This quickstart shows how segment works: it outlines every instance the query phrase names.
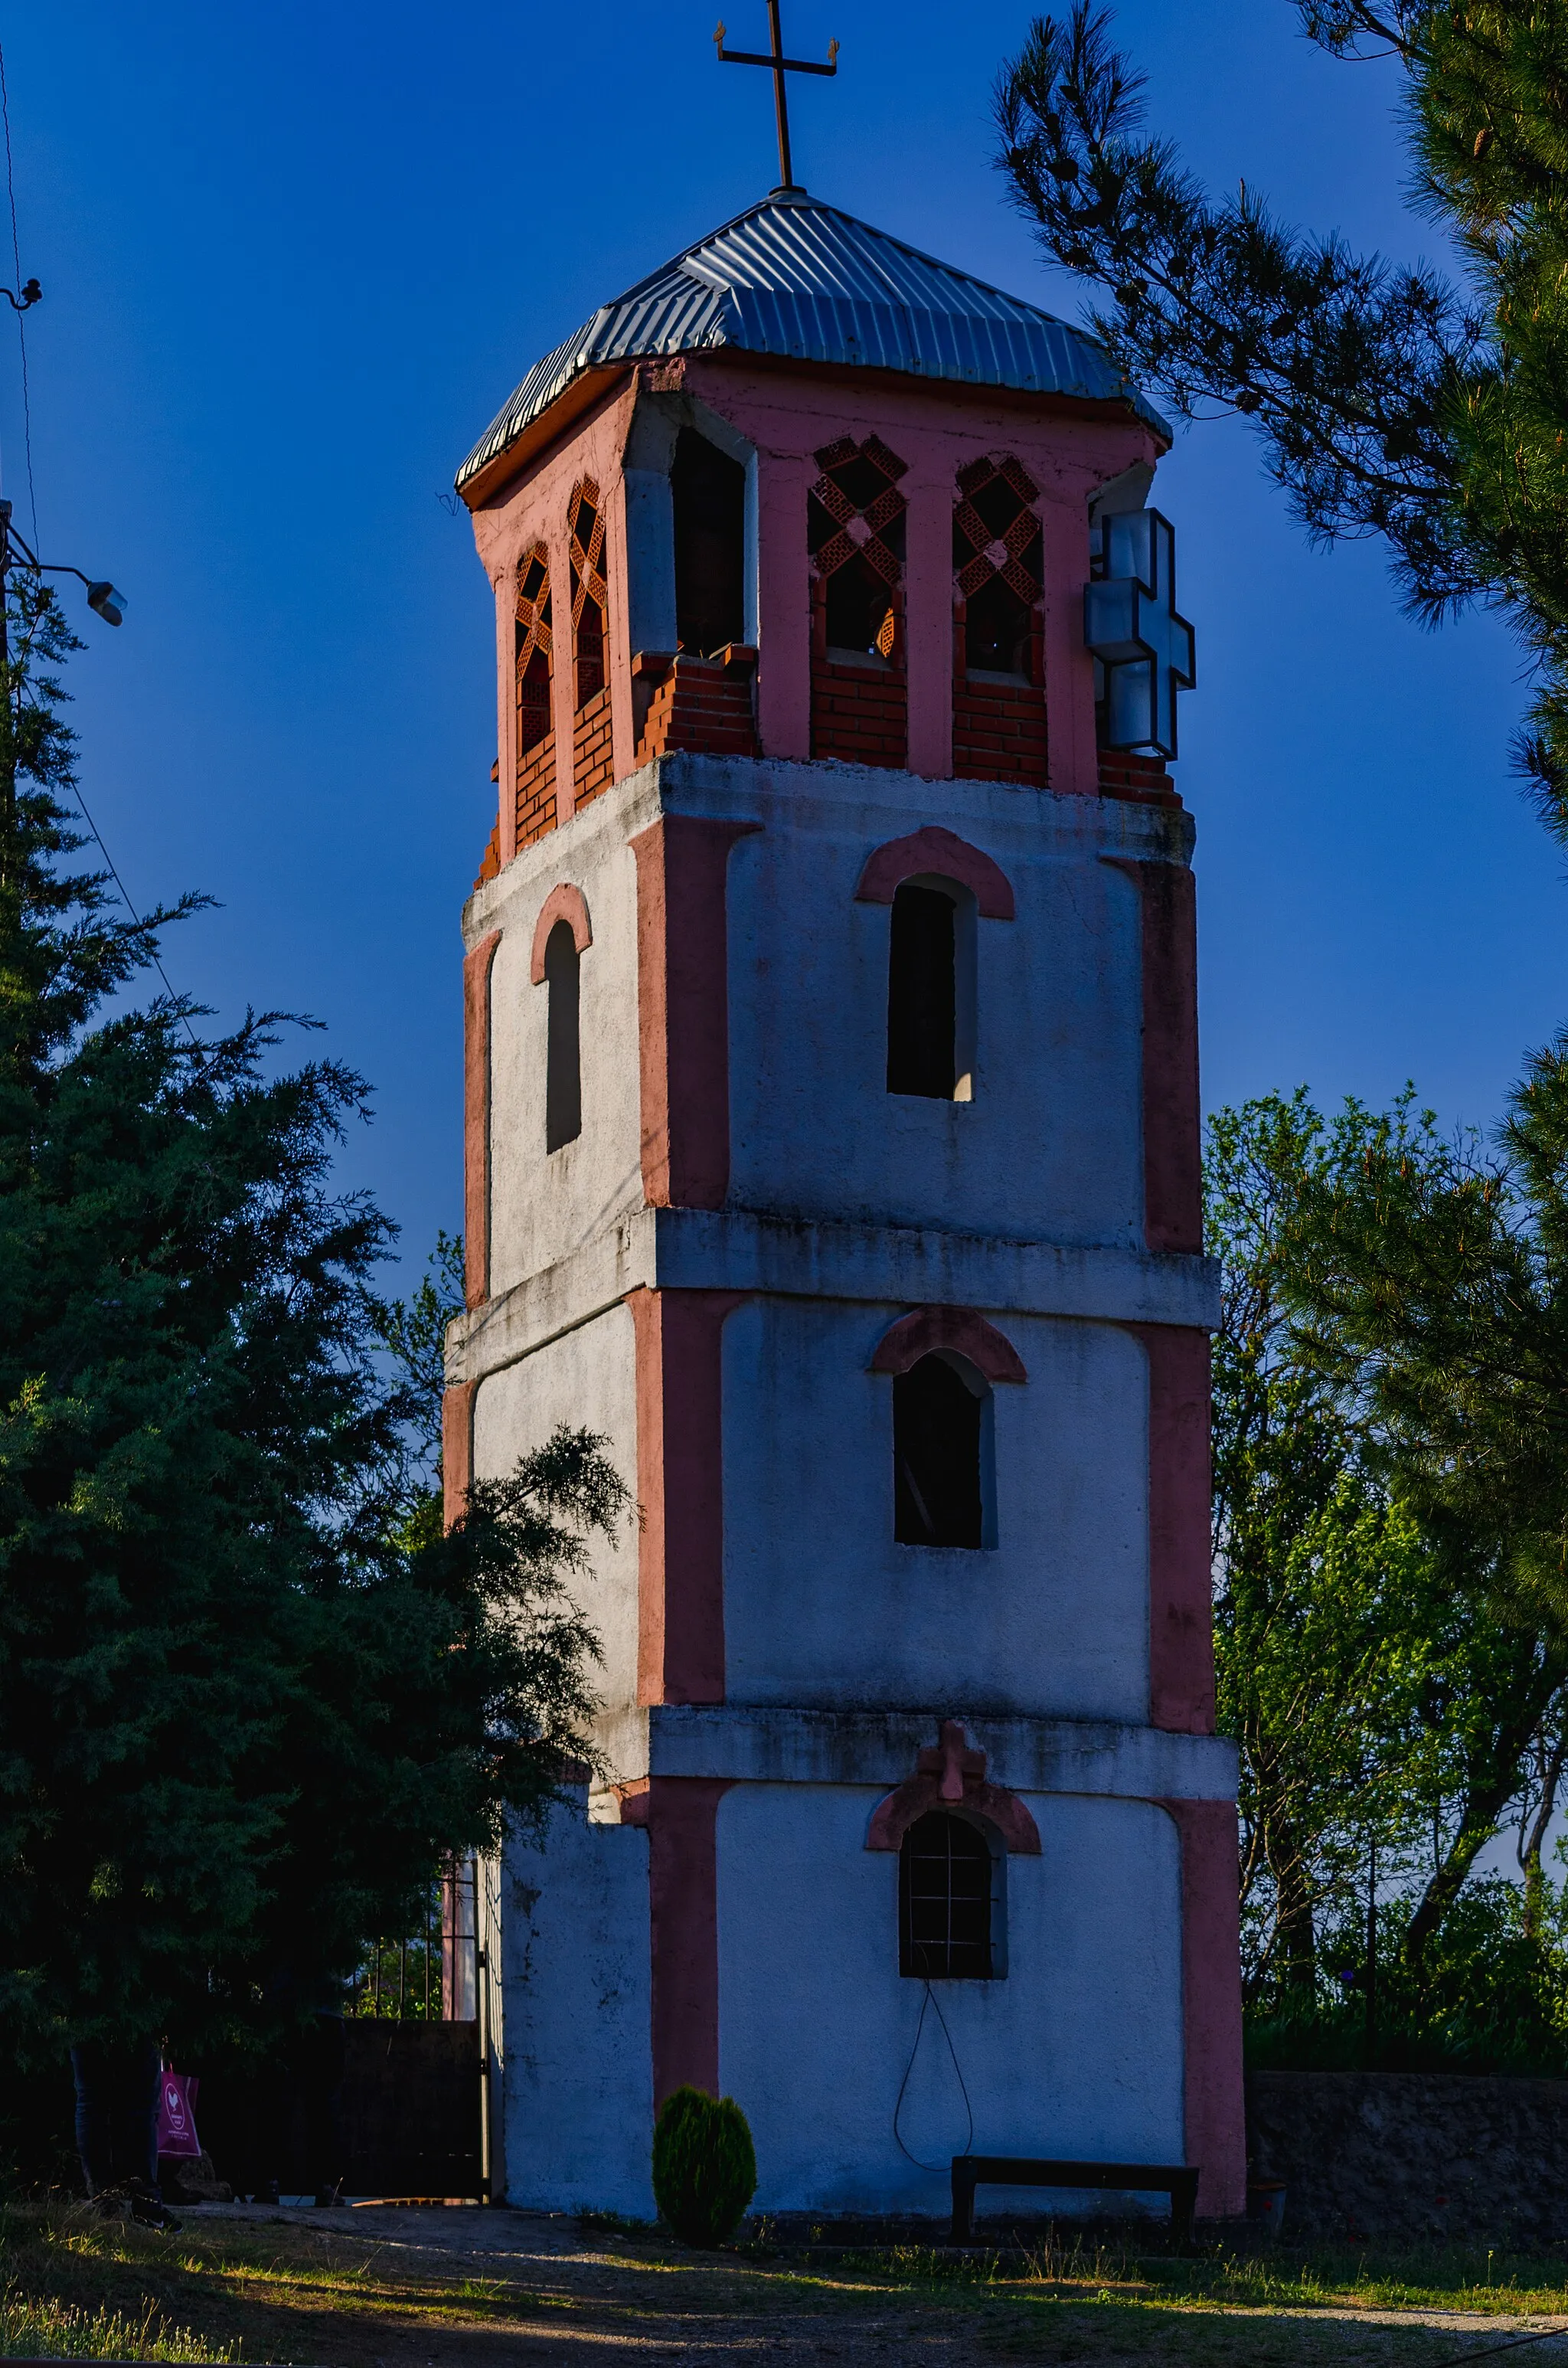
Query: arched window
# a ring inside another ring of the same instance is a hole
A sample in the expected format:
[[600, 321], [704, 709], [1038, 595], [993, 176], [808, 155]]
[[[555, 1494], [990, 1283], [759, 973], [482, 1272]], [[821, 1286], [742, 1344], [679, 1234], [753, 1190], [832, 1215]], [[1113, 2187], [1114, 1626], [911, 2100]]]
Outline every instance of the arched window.
[[908, 466], [873, 435], [858, 443], [846, 436], [815, 453], [821, 473], [807, 497], [808, 545], [813, 567], [812, 754], [863, 764], [903, 767], [907, 754], [907, 705], [902, 627], [907, 501], [897, 484]]
[[547, 990], [546, 1149], [551, 1154], [579, 1136], [582, 1129], [580, 1038], [580, 958], [571, 921], [562, 918], [551, 928], [545, 947], [543, 964]]
[[937, 1349], [893, 1376], [894, 1536], [899, 1543], [935, 1547], [979, 1548], [987, 1543], [986, 1452], [989, 1446], [990, 1394], [983, 1377], [965, 1358]]
[[966, 1102], [972, 1099], [975, 1025], [975, 896], [960, 884], [928, 876], [902, 882], [892, 894], [890, 926], [886, 1086], [890, 1093]]
[[900, 1975], [923, 1979], [994, 1979], [999, 1975], [1000, 1868], [1006, 1862], [994, 1855], [984, 1834], [966, 1818], [943, 1811], [929, 1811], [911, 1824], [899, 1848]]
[[605, 687], [605, 639], [608, 593], [605, 578], [605, 528], [597, 484], [585, 478], [573, 490], [568, 515], [574, 669], [574, 706], [580, 712]]
[[551, 698], [552, 630], [548, 557], [544, 544], [536, 542], [522, 560], [517, 572], [515, 606], [516, 801], [516, 844], [521, 848], [554, 826], [556, 818], [555, 778]]
[[892, 911], [889, 969], [887, 1091], [950, 1100], [955, 1087], [956, 977], [955, 908], [951, 897], [937, 888], [905, 882], [895, 891]]
[[744, 560], [745, 470], [693, 428], [679, 430], [671, 472], [677, 636], [682, 650], [704, 658], [745, 640]]
[[1011, 455], [979, 458], [959, 472], [952, 545], [956, 632], [952, 765], [958, 777], [1004, 779], [1044, 786], [1047, 762], [1047, 723], [1043, 689], [1043, 563], [1041, 528], [1035, 507], [1040, 488]]

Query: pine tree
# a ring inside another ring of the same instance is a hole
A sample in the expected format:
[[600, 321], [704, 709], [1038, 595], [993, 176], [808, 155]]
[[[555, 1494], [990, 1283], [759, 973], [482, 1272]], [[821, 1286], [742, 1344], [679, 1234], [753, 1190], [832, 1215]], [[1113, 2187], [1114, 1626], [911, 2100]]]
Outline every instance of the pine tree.
[[1393, 55], [1406, 75], [1403, 111], [1417, 204], [1450, 234], [1462, 259], [1462, 281], [1358, 255], [1337, 234], [1317, 237], [1279, 225], [1254, 190], [1216, 200], [1180, 165], [1173, 144], [1143, 134], [1141, 77], [1111, 45], [1108, 13], [1078, 0], [1067, 19], [1040, 18], [997, 84], [998, 162], [1051, 256], [1107, 291], [1089, 321], [1128, 372], [1191, 417], [1204, 403], [1249, 417], [1292, 510], [1315, 540], [1381, 535], [1409, 609], [1431, 622], [1472, 601], [1500, 609], [1519, 634], [1538, 685], [1516, 760], [1549, 826], [1568, 841], [1568, 9], [1562, 5], [1417, 5], [1417, 0], [1297, 0], [1306, 35], [1337, 58]]
[[276, 1074], [277, 1014], [203, 1042], [199, 1009], [167, 992], [137, 1008], [128, 995], [195, 896], [138, 922], [115, 907], [104, 875], [83, 870], [68, 811], [74, 761], [59, 669], [74, 645], [51, 594], [26, 572], [11, 576], [11, 663], [0, 680], [0, 2005], [12, 2040], [45, 2053], [66, 2037], [210, 2036], [281, 1964], [303, 1979], [347, 1970], [367, 1934], [407, 1928], [444, 1854], [493, 1843], [508, 1814], [535, 1811], [584, 1743], [595, 1638], [566, 1585], [585, 1565], [585, 1534], [618, 1524], [626, 1495], [594, 1437], [560, 1432], [504, 1484], [475, 1491], [467, 1519], [448, 1537], [431, 1521], [417, 1444], [424, 1399], [383, 1353], [397, 1323], [371, 1289], [393, 1230], [365, 1195], [335, 1190], [331, 1164], [345, 1126], [367, 1109], [362, 1080], [331, 1059]]

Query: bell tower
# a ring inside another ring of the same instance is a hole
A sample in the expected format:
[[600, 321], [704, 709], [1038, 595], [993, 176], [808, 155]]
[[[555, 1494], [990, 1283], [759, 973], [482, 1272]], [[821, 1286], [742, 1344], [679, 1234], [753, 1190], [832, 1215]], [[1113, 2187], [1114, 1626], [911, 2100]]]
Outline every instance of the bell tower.
[[499, 812], [465, 917], [467, 1311], [449, 1336], [446, 1475], [455, 1513], [472, 1473], [501, 1474], [562, 1419], [608, 1435], [642, 1525], [597, 1559], [583, 1600], [604, 1642], [599, 1775], [502, 1862], [493, 2101], [499, 2192], [526, 2206], [652, 2212], [648, 2150], [657, 2104], [683, 2081], [737, 2098], [755, 2132], [761, 2211], [944, 2213], [954, 2152], [1199, 2165], [1204, 2214], [1244, 2205], [1233, 1748], [1212, 1732], [1207, 1369], [1218, 1275], [1201, 1254], [1191, 823], [1167, 771], [1193, 640], [1175, 604], [1171, 529], [1145, 500], [1169, 431], [1101, 351], [1062, 323], [787, 188], [649, 276], [533, 368], [459, 473], [496, 604]]

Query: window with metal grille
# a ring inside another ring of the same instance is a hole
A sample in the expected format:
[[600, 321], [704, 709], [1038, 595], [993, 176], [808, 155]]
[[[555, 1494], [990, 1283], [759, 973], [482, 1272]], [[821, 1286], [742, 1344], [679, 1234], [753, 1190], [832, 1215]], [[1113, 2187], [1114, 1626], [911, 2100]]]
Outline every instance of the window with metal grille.
[[551, 1154], [582, 1133], [580, 1044], [580, 959], [571, 922], [562, 918], [552, 927], [546, 943], [543, 963], [548, 997], [547, 1022], [546, 1148]]
[[963, 1817], [934, 1810], [919, 1817], [906, 1832], [900, 1848], [900, 1974], [907, 1978], [993, 1980], [997, 1973], [992, 1928], [997, 1867], [984, 1836]]
[[965, 1360], [951, 1360], [940, 1351], [930, 1353], [893, 1378], [894, 1494], [896, 1542], [930, 1546], [979, 1549], [984, 1543], [984, 1490], [983, 1485], [983, 1439], [986, 1393], [984, 1381]]

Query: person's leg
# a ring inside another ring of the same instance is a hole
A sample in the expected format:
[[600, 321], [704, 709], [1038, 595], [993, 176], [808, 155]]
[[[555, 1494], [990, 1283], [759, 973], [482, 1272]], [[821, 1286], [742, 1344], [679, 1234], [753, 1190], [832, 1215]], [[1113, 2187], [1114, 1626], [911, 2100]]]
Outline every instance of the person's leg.
[[75, 2087], [75, 2139], [87, 2194], [92, 2198], [114, 2183], [108, 2074], [102, 2043], [87, 2041], [72, 2047], [71, 2058]]

